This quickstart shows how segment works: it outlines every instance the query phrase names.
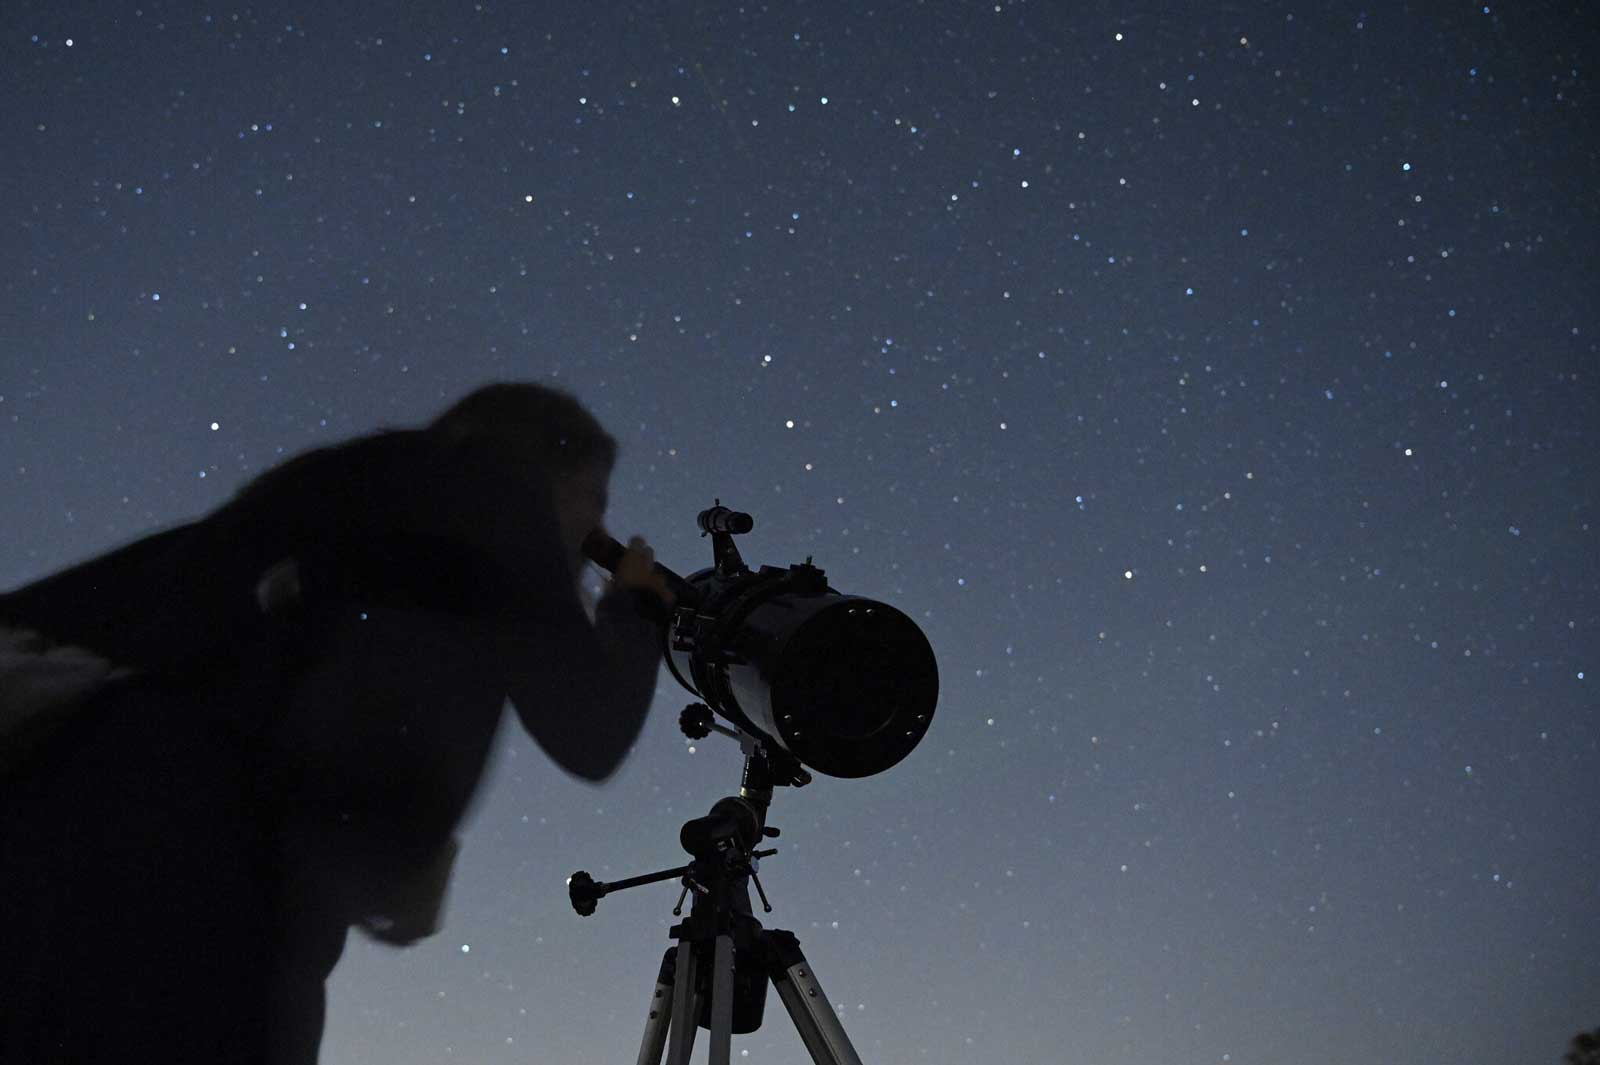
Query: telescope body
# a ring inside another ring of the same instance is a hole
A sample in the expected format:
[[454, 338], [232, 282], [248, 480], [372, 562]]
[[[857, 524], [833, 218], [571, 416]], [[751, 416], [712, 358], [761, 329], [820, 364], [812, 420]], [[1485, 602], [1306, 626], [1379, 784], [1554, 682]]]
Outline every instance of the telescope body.
[[741, 728], [769, 737], [815, 771], [838, 777], [863, 777], [887, 770], [911, 752], [929, 728], [938, 693], [937, 661], [925, 636], [911, 619], [892, 606], [863, 597], [843, 595], [828, 587], [821, 571], [805, 563], [785, 570], [772, 567], [729, 581], [706, 569], [690, 576], [686, 582], [702, 592], [700, 609], [678, 614], [669, 639], [669, 665], [679, 682]]
[[[679, 684], [744, 731], [771, 742], [818, 772], [847, 779], [868, 776], [892, 768], [915, 748], [929, 728], [938, 697], [938, 665], [927, 638], [911, 618], [890, 605], [864, 597], [841, 594], [828, 585], [825, 573], [808, 561], [785, 568], [763, 565], [757, 573], [745, 566], [732, 536], [751, 527], [750, 517], [718, 506], [700, 514], [701, 529], [712, 536], [715, 565], [684, 578], [656, 562], [678, 600], [665, 636], [667, 665]], [[617, 541], [596, 530], [583, 545], [587, 557], [613, 571], [625, 550]]]

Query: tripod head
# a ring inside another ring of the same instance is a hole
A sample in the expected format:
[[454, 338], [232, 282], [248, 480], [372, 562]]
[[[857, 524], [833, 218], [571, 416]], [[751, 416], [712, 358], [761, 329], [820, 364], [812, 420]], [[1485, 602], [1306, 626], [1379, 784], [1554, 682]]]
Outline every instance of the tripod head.
[[[740, 739], [746, 755], [740, 794], [719, 799], [705, 816], [687, 821], [680, 827], [680, 846], [695, 859], [688, 865], [609, 883], [596, 882], [588, 872], [579, 869], [568, 878], [569, 900], [580, 917], [594, 914], [599, 898], [619, 890], [682, 876], [684, 887], [673, 913], [679, 917], [685, 894], [711, 883], [748, 877], [753, 880], [767, 913], [772, 909], [756, 876], [759, 859], [778, 853], [773, 849], [758, 852], [755, 848], [762, 838], [778, 838], [780, 829], [764, 824], [774, 784], [805, 785], [811, 777], [787, 756], [780, 756], [779, 763], [799, 777], [777, 778], [766, 750], [755, 740], [714, 724], [702, 731], [701, 725], [710, 718], [710, 710], [702, 704], [690, 704], [680, 717], [680, 726], [689, 738], [703, 738], [711, 729]], [[741, 911], [748, 916], [750, 909], [746, 890]]]

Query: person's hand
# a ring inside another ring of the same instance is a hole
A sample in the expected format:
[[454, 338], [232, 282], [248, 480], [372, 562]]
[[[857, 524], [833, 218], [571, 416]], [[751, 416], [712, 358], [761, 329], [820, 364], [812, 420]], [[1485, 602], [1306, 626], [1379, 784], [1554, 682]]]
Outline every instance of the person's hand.
[[654, 569], [654, 550], [641, 536], [633, 536], [613, 573], [612, 580], [614, 586], [624, 588], [643, 588], [654, 592], [670, 611], [675, 604], [676, 598], [663, 576]]

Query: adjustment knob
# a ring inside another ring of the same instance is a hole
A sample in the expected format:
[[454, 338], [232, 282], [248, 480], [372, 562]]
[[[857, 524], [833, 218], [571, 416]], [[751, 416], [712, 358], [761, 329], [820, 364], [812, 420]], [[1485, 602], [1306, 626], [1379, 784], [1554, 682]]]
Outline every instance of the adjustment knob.
[[595, 912], [598, 898], [603, 894], [590, 874], [580, 869], [568, 879], [569, 897], [574, 909], [580, 916], [589, 916]]
[[680, 714], [679, 723], [680, 729], [688, 738], [697, 740], [706, 738], [710, 733], [713, 720], [712, 710], [703, 703], [690, 703]]

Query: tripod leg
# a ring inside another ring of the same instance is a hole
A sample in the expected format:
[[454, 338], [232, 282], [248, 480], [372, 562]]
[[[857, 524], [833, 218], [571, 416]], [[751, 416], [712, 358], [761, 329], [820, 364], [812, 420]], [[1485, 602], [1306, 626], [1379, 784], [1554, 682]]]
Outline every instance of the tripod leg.
[[671, 996], [675, 977], [675, 958], [677, 947], [665, 951], [655, 987], [651, 999], [643, 1038], [636, 1065], [661, 1065], [661, 1059], [669, 1028]]
[[766, 938], [769, 975], [815, 1065], [861, 1065], [861, 1061], [818, 982], [814, 972], [799, 948], [798, 940], [788, 931], [768, 930], [762, 934]]
[[716, 936], [711, 1009], [711, 1039], [708, 1065], [730, 1065], [733, 1004], [734, 1000], [733, 977], [734, 953], [732, 936], [725, 934]]
[[675, 950], [676, 956], [672, 1011], [669, 1029], [670, 1043], [667, 1065], [689, 1065], [696, 1033], [700, 1008], [700, 997], [695, 994], [696, 964], [692, 940], [681, 937]]

